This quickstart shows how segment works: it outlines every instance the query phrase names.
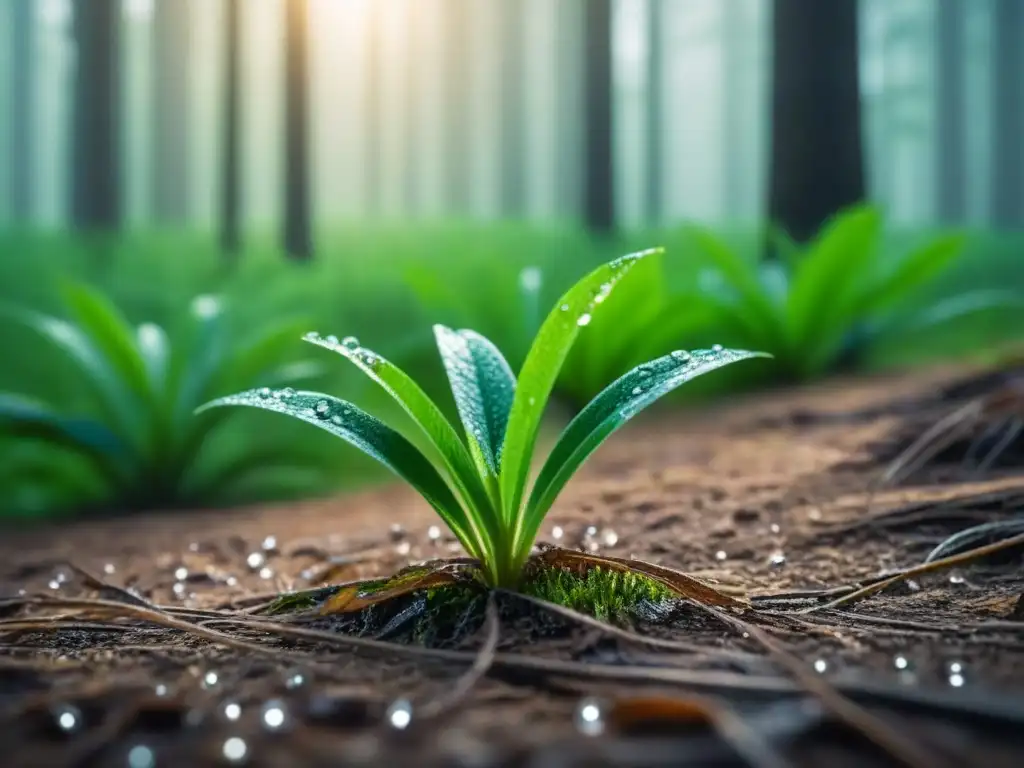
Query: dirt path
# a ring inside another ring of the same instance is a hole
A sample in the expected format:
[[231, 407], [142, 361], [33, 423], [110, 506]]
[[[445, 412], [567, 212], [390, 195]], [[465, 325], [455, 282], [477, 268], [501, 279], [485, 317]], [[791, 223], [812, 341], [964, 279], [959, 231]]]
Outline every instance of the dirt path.
[[[444, 656], [277, 641], [251, 629], [231, 635], [265, 647], [226, 649], [181, 632], [81, 618], [58, 631], [0, 632], [0, 735], [12, 765], [123, 765], [232, 764], [265, 765], [724, 765], [901, 764], [834, 719], [759, 640], [696, 609], [682, 609], [670, 625], [640, 629], [695, 646], [690, 652], [650, 647], [567, 620], [546, 637], [525, 639], [520, 627], [501, 625], [493, 665], [481, 679], [470, 673], [481, 642]], [[943, 538], [972, 524], [1020, 513], [1024, 491], [1020, 468], [1004, 467], [969, 481], [959, 464], [935, 462], [897, 489], [870, 494], [888, 461], [906, 441], [950, 409], [949, 385], [970, 372], [943, 369], [910, 377], [830, 384], [811, 390], [764, 395], [702, 412], [643, 418], [612, 439], [569, 486], [542, 532], [542, 539], [610, 554], [647, 559], [762, 595], [835, 588], [917, 564]], [[809, 670], [864, 706], [890, 730], [917, 747], [928, 765], [1024, 765], [1024, 579], [1019, 550], [960, 569], [926, 576], [838, 610], [791, 615], [805, 604], [761, 602], [753, 619]], [[200, 610], [261, 593], [307, 587], [330, 564], [343, 579], [387, 573], [411, 560], [448, 555], [455, 547], [445, 536], [431, 537], [435, 519], [425, 504], [398, 487], [324, 501], [217, 513], [181, 513], [0, 534], [0, 595], [78, 596], [82, 581], [66, 562], [157, 604]], [[728, 704], [725, 744], [694, 712], [694, 695]], [[391, 727], [389, 709], [405, 698], [412, 703], [410, 727]], [[652, 714], [671, 715], [667, 733], [651, 732]], [[12, 620], [22, 607], [0, 601], [0, 619]], [[586, 716], [597, 712], [603, 735], [591, 738]], [[949, 498], [975, 500], [952, 509]], [[205, 626], [227, 630], [212, 617]]]

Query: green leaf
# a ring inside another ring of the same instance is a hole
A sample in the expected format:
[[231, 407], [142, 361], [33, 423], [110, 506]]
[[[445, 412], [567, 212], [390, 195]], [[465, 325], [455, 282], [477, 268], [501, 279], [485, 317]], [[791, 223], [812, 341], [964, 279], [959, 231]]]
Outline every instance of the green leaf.
[[874, 256], [881, 220], [878, 211], [869, 206], [858, 206], [836, 216], [829, 222], [811, 245], [795, 271], [791, 285], [786, 309], [789, 336], [796, 349], [802, 351], [805, 363], [814, 356], [814, 348], [842, 335], [856, 306], [856, 298], [861, 287], [859, 283]]
[[144, 402], [152, 404], [154, 397], [145, 363], [136, 342], [135, 329], [127, 322], [114, 305], [100, 293], [84, 285], [66, 282], [61, 288], [62, 297], [80, 326], [90, 337], [128, 388]]
[[601, 266], [579, 281], [562, 296], [545, 320], [530, 348], [519, 375], [503, 446], [500, 480], [500, 494], [506, 524], [511, 524], [521, 513], [522, 499], [539, 426], [544, 408], [566, 357], [581, 328], [589, 322], [591, 315], [605, 299], [616, 283], [642, 258], [663, 251], [659, 248], [628, 255]]
[[676, 351], [635, 368], [608, 386], [577, 415], [563, 431], [541, 470], [528, 501], [526, 514], [515, 538], [517, 557], [522, 560], [528, 554], [540, 525], [558, 494], [588, 456], [609, 436], [631, 418], [664, 395], [696, 377], [740, 360], [771, 357], [764, 353], [715, 347], [709, 350]]
[[303, 340], [342, 355], [383, 388], [402, 408], [427, 437], [438, 452], [453, 484], [470, 510], [482, 536], [481, 542], [486, 545], [484, 551], [490, 554], [501, 537], [500, 522], [466, 448], [453, 427], [436, 405], [415, 381], [387, 359], [361, 346], [353, 336], [339, 341], [333, 336], [322, 337], [314, 332], [304, 335]]
[[861, 314], [867, 314], [888, 311], [901, 302], [914, 289], [930, 280], [943, 271], [963, 250], [965, 239], [961, 234], [953, 234], [934, 239], [901, 260], [897, 268], [862, 296], [858, 309]]
[[470, 330], [453, 330], [441, 325], [434, 325], [434, 331], [438, 347], [462, 423], [481, 477], [497, 477], [500, 469], [501, 452], [516, 385], [515, 377], [506, 360], [492, 343], [482, 336]]
[[149, 388], [155, 393], [162, 393], [166, 392], [167, 379], [170, 350], [167, 334], [162, 327], [153, 323], [143, 323], [136, 329], [137, 345], [146, 373], [149, 383]]
[[401, 434], [351, 403], [322, 393], [261, 388], [217, 399], [201, 407], [199, 413], [211, 407], [238, 405], [254, 407], [287, 415], [318, 427], [341, 438], [391, 470], [415, 488], [436, 511], [471, 555], [483, 559], [480, 533], [475, 528], [475, 522], [468, 516], [434, 466]]
[[894, 318], [892, 322], [880, 324], [879, 328], [901, 332], [922, 330], [959, 320], [966, 316], [985, 311], [1016, 308], [1024, 308], [1024, 296], [1014, 290], [983, 289], [954, 296], [939, 302], [919, 313], [914, 314], [908, 319], [904, 317]]

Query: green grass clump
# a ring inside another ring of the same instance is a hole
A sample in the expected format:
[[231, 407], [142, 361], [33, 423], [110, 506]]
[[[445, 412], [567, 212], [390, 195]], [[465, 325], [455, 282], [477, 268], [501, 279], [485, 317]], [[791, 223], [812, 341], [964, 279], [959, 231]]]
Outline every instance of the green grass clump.
[[564, 569], [554, 568], [539, 569], [520, 587], [523, 593], [596, 617], [601, 620], [611, 620], [634, 616], [637, 609], [645, 604], [657, 605], [677, 597], [666, 587], [638, 573], [610, 571], [595, 567], [580, 575]]

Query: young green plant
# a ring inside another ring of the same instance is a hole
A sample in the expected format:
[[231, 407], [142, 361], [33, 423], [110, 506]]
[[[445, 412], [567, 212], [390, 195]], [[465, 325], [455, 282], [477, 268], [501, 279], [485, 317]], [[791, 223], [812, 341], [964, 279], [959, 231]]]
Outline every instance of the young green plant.
[[[381, 462], [411, 484], [437, 512], [473, 560], [483, 580], [492, 587], [517, 588], [529, 560], [559, 566], [584, 565], [581, 553], [532, 555], [539, 528], [561, 490], [587, 457], [622, 424], [665, 394], [693, 378], [737, 361], [766, 356], [757, 352], [717, 348], [688, 352], [679, 350], [636, 367], [605, 388], [564, 429], [529, 489], [529, 473], [544, 409], [570, 347], [615, 286], [638, 262], [659, 250], [634, 253], [601, 266], [567, 290], [540, 326], [517, 377], [495, 345], [474, 331], [435, 326], [435, 336], [464, 431], [464, 440], [419, 385], [393, 364], [354, 339], [308, 333], [304, 340], [343, 355], [391, 395], [432, 443], [437, 462], [432, 462], [405, 436], [349, 402], [322, 393], [262, 388], [218, 399], [199, 410], [228, 405], [251, 406], [292, 416], [331, 432]], [[400, 592], [447, 582], [449, 573], [466, 565], [460, 561], [449, 562], [391, 583], [388, 590]], [[614, 570], [638, 570], [657, 580], [674, 582], [667, 569], [610, 558], [595, 558], [590, 564]], [[679, 574], [683, 582], [692, 586], [698, 582]]]

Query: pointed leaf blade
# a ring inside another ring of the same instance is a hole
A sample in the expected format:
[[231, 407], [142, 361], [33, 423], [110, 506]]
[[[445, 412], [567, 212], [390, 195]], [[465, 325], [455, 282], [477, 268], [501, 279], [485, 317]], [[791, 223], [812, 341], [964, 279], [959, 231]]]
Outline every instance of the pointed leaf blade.
[[897, 268], [862, 298], [859, 311], [866, 314], [887, 311], [899, 303], [910, 291], [927, 282], [944, 270], [963, 250], [965, 239], [960, 233], [937, 238], [917, 249], [901, 260]]
[[696, 377], [741, 360], [771, 357], [765, 353], [718, 348], [688, 352], [680, 350], [634, 368], [607, 387], [574, 418], [562, 433], [541, 469], [526, 507], [526, 511], [516, 536], [516, 554], [524, 558], [528, 553], [542, 521], [558, 494], [588, 456], [608, 437], [631, 418], [669, 392]]
[[441, 325], [434, 325], [434, 332], [458, 411], [482, 477], [497, 477], [500, 468], [501, 452], [516, 385], [514, 374], [499, 350], [486, 338], [470, 330], [453, 330]]
[[664, 249], [653, 249], [628, 255], [601, 266], [578, 282], [564, 294], [546, 318], [533, 342], [519, 374], [503, 445], [500, 490], [505, 523], [513, 522], [521, 513], [522, 500], [533, 451], [544, 408], [567, 355], [581, 328], [589, 322], [590, 314], [602, 303], [616, 283], [642, 258], [658, 253]]
[[237, 405], [254, 407], [287, 415], [318, 427], [339, 437], [382, 464], [414, 487], [435, 510], [471, 554], [480, 556], [482, 540], [474, 525], [436, 469], [405, 437], [376, 418], [348, 402], [325, 394], [314, 392], [260, 388], [217, 399], [201, 407], [197, 413], [213, 407]]

